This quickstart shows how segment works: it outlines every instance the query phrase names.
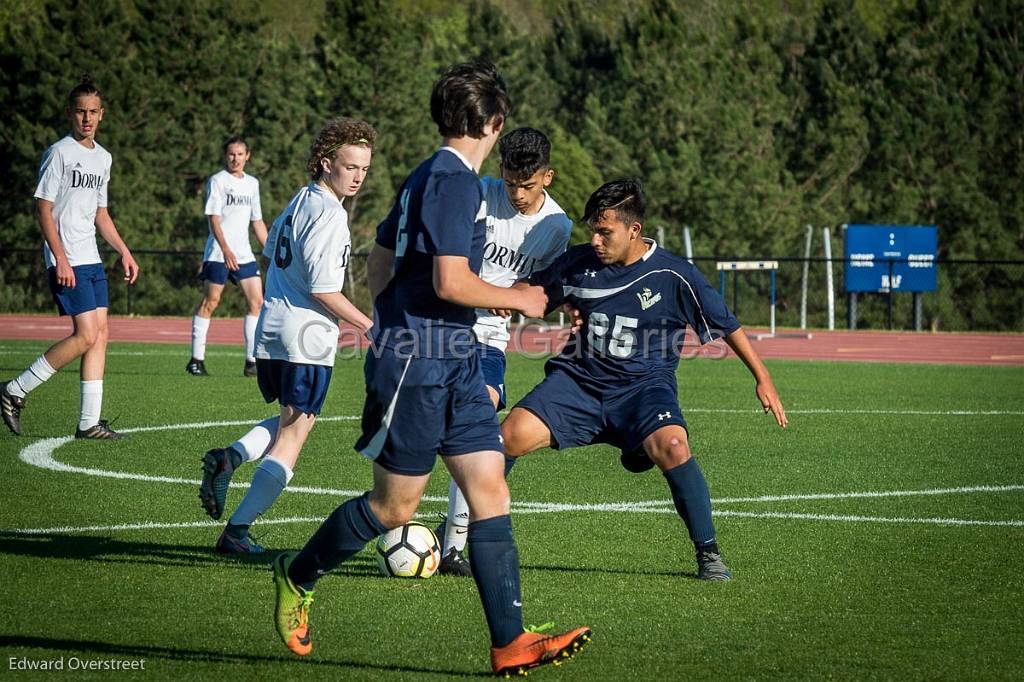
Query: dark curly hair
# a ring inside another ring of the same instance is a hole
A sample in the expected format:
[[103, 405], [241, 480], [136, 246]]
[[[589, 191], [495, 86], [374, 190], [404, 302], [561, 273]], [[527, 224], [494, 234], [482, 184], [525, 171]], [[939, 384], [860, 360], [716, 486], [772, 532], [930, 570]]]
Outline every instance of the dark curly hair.
[[330, 121], [323, 126], [312, 143], [307, 168], [313, 181], [320, 180], [323, 172], [320, 162], [322, 158], [333, 158], [333, 154], [341, 147], [347, 145], [358, 145], [373, 149], [377, 133], [371, 125], [364, 121], [346, 117], [340, 117]]
[[531, 127], [521, 127], [510, 132], [499, 140], [499, 145], [502, 171], [517, 179], [525, 179], [531, 177], [540, 170], [545, 170], [550, 167], [550, 140], [541, 132]]
[[636, 179], [623, 179], [605, 183], [594, 192], [587, 201], [584, 212], [583, 221], [589, 225], [600, 219], [602, 212], [609, 210], [614, 211], [618, 219], [628, 225], [634, 222], [643, 223], [646, 212], [646, 200], [641, 182]]
[[494, 65], [486, 61], [478, 60], [451, 66], [433, 86], [430, 103], [431, 115], [442, 137], [455, 138], [468, 136], [477, 139], [483, 138], [485, 125], [490, 121], [503, 122], [509, 115], [511, 108], [503, 79]]

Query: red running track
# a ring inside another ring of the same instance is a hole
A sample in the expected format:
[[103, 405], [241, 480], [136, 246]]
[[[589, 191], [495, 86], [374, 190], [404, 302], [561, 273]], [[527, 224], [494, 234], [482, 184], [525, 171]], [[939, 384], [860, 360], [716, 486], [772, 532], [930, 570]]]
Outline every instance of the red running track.
[[[754, 337], [753, 344], [763, 359], [786, 359], [1024, 366], [1024, 335], [1016, 334], [887, 332], [881, 331], [812, 331], [809, 338], [788, 331], [775, 338], [756, 338], [756, 330], [747, 330]], [[189, 344], [191, 331], [191, 318], [132, 318], [112, 316], [110, 320], [110, 340], [124, 342]], [[0, 315], [0, 339], [59, 340], [71, 332], [71, 320], [54, 316]], [[565, 331], [540, 331], [535, 326], [514, 331], [512, 347], [514, 351], [540, 354], [558, 350], [565, 338]], [[213, 318], [208, 334], [208, 344], [242, 344], [242, 320]], [[711, 345], [700, 348], [688, 343], [683, 354], [710, 357], [721, 357], [726, 351], [723, 345]], [[358, 337], [354, 329], [343, 329], [341, 345], [352, 346]]]

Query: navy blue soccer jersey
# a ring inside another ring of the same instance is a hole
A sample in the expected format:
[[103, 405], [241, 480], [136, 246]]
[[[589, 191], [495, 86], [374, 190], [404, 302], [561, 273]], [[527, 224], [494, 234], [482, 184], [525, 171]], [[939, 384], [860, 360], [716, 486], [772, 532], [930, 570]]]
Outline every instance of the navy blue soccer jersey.
[[418, 166], [402, 185], [395, 203], [388, 215], [378, 227], [376, 242], [395, 252], [393, 277], [375, 301], [374, 343], [379, 347], [391, 348], [404, 355], [429, 358], [449, 357], [465, 352], [475, 344], [472, 328], [476, 320], [476, 310], [442, 300], [436, 294], [433, 281], [434, 256], [467, 256], [471, 270], [479, 274], [485, 240], [486, 205], [479, 178], [467, 161], [453, 149], [444, 147]]
[[574, 246], [555, 261], [550, 268], [533, 276], [531, 282], [545, 286], [550, 308], [567, 301], [582, 312], [585, 323], [582, 333], [574, 336], [559, 355], [549, 361], [546, 371], [561, 369], [579, 381], [602, 390], [615, 390], [654, 376], [669, 377], [673, 383], [687, 327], [693, 328], [702, 344], [726, 336], [741, 326], [720, 295], [693, 264], [660, 248], [651, 240], [646, 240], [650, 247], [641, 260], [627, 266], [602, 264], [589, 244]]

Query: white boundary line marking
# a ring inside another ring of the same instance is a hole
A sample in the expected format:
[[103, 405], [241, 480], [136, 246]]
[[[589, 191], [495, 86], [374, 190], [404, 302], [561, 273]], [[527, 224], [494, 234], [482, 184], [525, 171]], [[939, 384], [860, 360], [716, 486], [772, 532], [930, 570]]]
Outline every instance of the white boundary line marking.
[[[986, 485], [899, 491], [875, 491], [773, 495], [713, 499], [713, 504], [756, 503], [804, 500], [826, 500], [960, 494], [982, 492], [1010, 492], [1024, 490], [1024, 484]], [[938, 525], [1024, 527], [1024, 520], [977, 520], [950, 518], [884, 517], [783, 512], [750, 512], [731, 510], [714, 510], [715, 516], [730, 517], [885, 523], [905, 523]], [[72, 437], [42, 439], [26, 447], [19, 454], [19, 459], [32, 466], [54, 471], [112, 478], [198, 486], [201, 480], [149, 475], [74, 466], [54, 460], [53, 453], [57, 448], [72, 441]], [[598, 512], [676, 513], [669, 499], [631, 502], [580, 504], [532, 502], [512, 502], [512, 509], [518, 513], [551, 513], [577, 511]], [[147, 522], [115, 525], [1, 530], [9, 533], [29, 535], [126, 530], [187, 528], [219, 526], [221, 521], [205, 521], [162, 523]], [[134, 433], [205, 428], [253, 424], [252, 420], [226, 420], [121, 429], [125, 433]], [[351, 497], [362, 494], [364, 490], [350, 490], [297, 486], [285, 489], [290, 492]], [[261, 520], [257, 523], [273, 524], [323, 521], [317, 517], [293, 517], [285, 519]], [[359, 417], [343, 415], [323, 417], [318, 421], [356, 421]], [[447, 502], [447, 496], [424, 496], [422, 500], [428, 502]], [[250, 484], [235, 482], [231, 487], [248, 488]]]
[[1024, 490], [1024, 485], [1015, 484], [997, 486], [989, 485], [984, 485], [915, 490], [869, 491], [840, 493], [795, 494], [746, 497], [723, 498], [714, 500], [716, 504], [741, 503], [752, 503], [806, 500], [830, 500], [860, 498], [874, 498], [942, 495], [981, 492], [1010, 492]]
[[[1024, 411], [1014, 410], [899, 410], [863, 409], [807, 408], [809, 409], [787, 409], [786, 414], [817, 415], [855, 415], [930, 416], [1024, 416]], [[730, 414], [761, 414], [763, 410], [751, 409], [721, 408], [701, 408], [687, 408], [683, 410], [684, 414], [695, 413]]]
[[1024, 527], [1024, 520], [980, 520], [949, 518], [883, 517], [852, 515], [841, 515], [783, 512], [747, 512], [728, 510], [713, 512], [715, 516], [729, 517], [785, 519], [866, 523], [915, 524], [961, 526], [987, 526], [1010, 527]]
[[[748, 512], [728, 510], [713, 511], [714, 516], [741, 518], [866, 523], [990, 527], [1024, 527], [1024, 520], [981, 520], [933, 517], [926, 518], [820, 514], [792, 512]], [[165, 530], [202, 528], [223, 526], [223, 521], [201, 520], [189, 522], [146, 522], [123, 524], [80, 526], [61, 526], [46, 528], [24, 528], [4, 530], [0, 532], [26, 536], [143, 530]], [[668, 508], [654, 508], [628, 504], [607, 504], [603, 505], [577, 505], [587, 506], [589, 511], [674, 514], [676, 510]], [[256, 525], [277, 525], [297, 523], [321, 523], [325, 517], [287, 517], [275, 519], [258, 519]], [[564, 510], [562, 504], [550, 509], [540, 506], [520, 510], [514, 503], [513, 508], [518, 513], [550, 513]], [[417, 518], [428, 517], [432, 514], [418, 513]]]

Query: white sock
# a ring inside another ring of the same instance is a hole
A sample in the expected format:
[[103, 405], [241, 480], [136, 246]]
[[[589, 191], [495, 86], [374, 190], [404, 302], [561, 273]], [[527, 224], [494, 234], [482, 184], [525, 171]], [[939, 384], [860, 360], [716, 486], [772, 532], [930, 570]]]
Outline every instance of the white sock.
[[255, 426], [248, 432], [233, 443], [230, 447], [244, 455], [243, 461], [250, 462], [262, 457], [268, 452], [276, 437], [280, 418], [276, 416], [264, 420]]
[[250, 489], [230, 519], [229, 524], [246, 526], [250, 525], [273, 504], [292, 478], [293, 473], [291, 469], [279, 461], [271, 457], [265, 457], [254, 473]]
[[465, 547], [468, 539], [469, 509], [467, 501], [455, 482], [451, 481], [449, 485], [448, 511], [442, 551], [444, 557], [452, 547], [461, 552]]
[[259, 316], [248, 314], [244, 317], [244, 336], [246, 359], [248, 361], [255, 361], [254, 348], [255, 350], [255, 334]]
[[53, 369], [46, 359], [44, 354], [35, 360], [31, 366], [15, 379], [9, 383], [7, 389], [10, 394], [17, 397], [24, 398], [27, 393], [33, 390], [43, 383], [55, 374], [56, 370]]
[[204, 360], [206, 346], [207, 334], [210, 323], [210, 319], [195, 315], [192, 319], [192, 358], [199, 360]]
[[84, 431], [98, 424], [100, 419], [101, 414], [103, 390], [103, 380], [92, 380], [88, 381], [81, 381], [81, 404], [80, 419], [78, 429]]

